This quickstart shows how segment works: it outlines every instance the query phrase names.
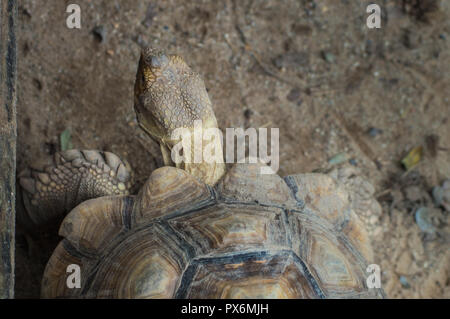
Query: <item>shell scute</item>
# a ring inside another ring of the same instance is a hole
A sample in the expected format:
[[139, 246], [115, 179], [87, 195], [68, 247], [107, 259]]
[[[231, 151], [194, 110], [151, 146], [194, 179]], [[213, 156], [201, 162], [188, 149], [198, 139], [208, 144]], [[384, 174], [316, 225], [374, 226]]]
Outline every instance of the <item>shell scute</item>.
[[148, 227], [137, 230], [131, 230], [127, 235], [113, 243], [100, 260], [100, 265], [90, 270], [91, 275], [88, 289], [85, 294], [89, 298], [173, 298], [184, 270], [191, 258], [182, 243], [158, 222]]
[[177, 297], [182, 298], [319, 298], [323, 296], [318, 288], [310, 279], [301, 262], [289, 251], [280, 251], [268, 252], [262, 251], [218, 258], [201, 259], [193, 262], [186, 272], [181, 289], [177, 292]]
[[287, 243], [285, 232], [281, 230], [283, 227], [282, 216], [283, 212], [281, 209], [256, 205], [235, 205], [220, 203], [189, 214], [179, 216], [168, 220], [171, 227], [183, 236], [192, 246], [196, 248], [198, 255], [217, 254], [221, 254], [235, 251], [250, 250], [263, 247], [286, 247]]
[[213, 203], [215, 199], [209, 187], [185, 171], [172, 167], [162, 167], [153, 172], [138, 194], [132, 220], [132, 227], [136, 227], [148, 223], [157, 218], [165, 218], [169, 215], [191, 210]]

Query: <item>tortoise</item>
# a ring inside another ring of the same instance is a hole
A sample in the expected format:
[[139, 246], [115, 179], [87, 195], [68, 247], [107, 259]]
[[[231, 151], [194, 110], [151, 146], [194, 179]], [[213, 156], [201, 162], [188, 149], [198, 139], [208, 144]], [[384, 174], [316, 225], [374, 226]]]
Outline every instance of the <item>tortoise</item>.
[[[347, 166], [326, 173], [309, 173], [290, 175], [283, 178], [276, 174], [261, 174], [261, 167], [268, 167], [262, 160], [247, 158], [248, 163], [236, 163], [228, 170], [223, 162], [174, 164], [170, 155], [177, 141], [173, 139], [173, 130], [178, 127], [192, 129], [195, 120], [202, 120], [203, 127], [217, 127], [217, 122], [202, 78], [189, 67], [180, 56], [167, 54], [163, 51], [147, 48], [142, 51], [135, 81], [135, 109], [139, 126], [160, 144], [165, 166], [155, 169], [136, 195], [129, 195], [131, 173], [127, 164], [113, 154], [107, 152], [70, 150], [56, 155], [54, 163], [41, 171], [32, 168], [20, 177], [28, 214], [27, 220], [39, 225], [64, 217], [58, 232], [63, 238], [54, 251], [46, 266], [42, 282], [41, 294], [43, 298], [352, 298], [381, 298], [385, 296], [382, 288], [368, 288], [366, 267], [374, 261], [368, 234], [357, 214], [377, 207], [373, 187]], [[69, 265], [78, 265], [81, 272], [81, 288], [71, 288], [67, 285]]]

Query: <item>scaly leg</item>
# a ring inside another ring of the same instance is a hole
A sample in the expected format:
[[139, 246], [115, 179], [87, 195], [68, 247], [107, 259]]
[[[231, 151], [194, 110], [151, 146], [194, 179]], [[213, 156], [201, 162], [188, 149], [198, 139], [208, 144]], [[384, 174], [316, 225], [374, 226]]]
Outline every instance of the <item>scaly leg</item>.
[[34, 168], [27, 169], [19, 175], [22, 190], [21, 197], [25, 210], [18, 218], [18, 222], [27, 228], [35, 228], [44, 229], [57, 223], [61, 222], [62, 218], [76, 206], [86, 200], [103, 196], [120, 195], [127, 195], [131, 186], [131, 171], [128, 165], [115, 154], [93, 150], [77, 150], [73, 149], [55, 154], [52, 164], [38, 169]]

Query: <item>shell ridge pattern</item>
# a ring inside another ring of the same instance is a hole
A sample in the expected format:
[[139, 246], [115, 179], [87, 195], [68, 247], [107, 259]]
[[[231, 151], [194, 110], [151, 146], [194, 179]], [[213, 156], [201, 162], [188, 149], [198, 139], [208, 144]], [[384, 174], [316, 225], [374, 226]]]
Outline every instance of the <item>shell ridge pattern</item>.
[[[257, 250], [250, 252], [236, 252], [230, 253], [223, 255], [216, 255], [209, 257], [200, 257], [193, 259], [193, 263], [203, 264], [206, 263], [216, 263], [220, 264], [231, 263], [238, 263], [250, 260], [257, 260], [272, 256], [278, 255], [276, 253], [272, 253], [266, 250]], [[282, 250], [276, 251], [279, 253], [286, 252], [289, 250], [284, 249], [280, 249]]]
[[286, 207], [281, 205], [273, 204], [262, 203], [258, 201], [246, 202], [238, 200], [234, 200], [222, 197], [221, 196], [218, 202], [220, 202], [226, 204], [237, 205], [254, 206], [270, 208], [275, 208], [283, 210], [287, 209], [286, 208]]
[[90, 267], [87, 278], [86, 278], [82, 287], [81, 295], [84, 295], [89, 298], [88, 292], [89, 292], [91, 288], [98, 271], [100, 267], [101, 261], [101, 259], [99, 259], [95, 264]]
[[195, 274], [199, 265], [195, 263], [193, 265], [191, 262], [183, 272], [180, 282], [179, 286], [175, 293], [175, 299], [185, 299], [190, 285], [191, 284]]
[[327, 297], [326, 296], [320, 287], [318, 283], [307, 266], [303, 261], [296, 253], [292, 251], [292, 255], [296, 262], [301, 265], [303, 271], [309, 282], [314, 290], [321, 299], [325, 299]]
[[289, 247], [292, 248], [292, 236], [291, 227], [289, 223], [288, 212], [288, 210], [287, 209], [283, 209], [283, 211], [281, 215], [285, 230], [286, 236], [286, 241]]
[[[187, 248], [188, 244], [184, 246], [184, 242], [180, 240], [179, 236], [174, 237], [169, 235], [174, 235], [174, 231], [169, 228], [165, 227], [161, 221], [155, 221], [154, 222], [144, 225], [140, 227], [120, 232], [113, 241], [111, 241], [100, 256], [96, 256], [97, 258], [95, 264], [89, 266], [87, 273], [88, 275], [82, 290], [81, 294], [89, 298], [96, 298], [96, 294], [89, 294], [90, 290], [99, 284], [98, 279], [96, 282], [96, 277], [101, 269], [104, 260], [109, 259], [106, 257], [113, 255], [117, 247], [129, 236], [133, 236], [140, 232], [144, 232], [148, 230], [149, 226], [154, 225], [160, 232], [165, 240], [169, 240], [175, 243], [178, 247]], [[189, 260], [186, 264], [189, 265]]]
[[198, 212], [206, 208], [216, 205], [218, 201], [217, 200], [217, 196], [215, 192], [210, 186], [206, 185], [211, 195], [210, 197], [206, 199], [196, 203], [196, 207], [189, 209], [180, 209], [156, 219], [154, 220], [166, 220], [166, 221], [174, 218], [188, 215], [192, 213]]
[[202, 204], [201, 206], [191, 209], [187, 209], [189, 210], [183, 209], [177, 210], [170, 214], [168, 214], [159, 218], [154, 219], [157, 220], [170, 220], [174, 218], [185, 216], [198, 212], [210, 207], [215, 206], [218, 202], [207, 200], [200, 202], [197, 204]]
[[[101, 255], [97, 255], [92, 258], [94, 261], [96, 257], [95, 263], [89, 265], [85, 265], [88, 269], [87, 273], [87, 277], [83, 285], [81, 294], [86, 296], [88, 298], [95, 297], [88, 294], [91, 288], [95, 278], [103, 262], [109, 254], [113, 251], [117, 244], [124, 240], [127, 235], [135, 232], [133, 231], [130, 232], [130, 229], [123, 229], [108, 245], [104, 250], [104, 251]], [[78, 251], [79, 255], [81, 253]]]
[[89, 254], [85, 252], [82, 252], [75, 248], [70, 242], [70, 241], [64, 238], [63, 241], [62, 239], [64, 249], [68, 252], [73, 256], [79, 259], [86, 258], [90, 259], [94, 257], [96, 257], [91, 254]]
[[293, 197], [294, 197], [297, 203], [297, 205], [300, 209], [306, 206], [303, 200], [297, 197], [299, 196], [297, 195], [299, 190], [297, 184], [293, 181], [293, 177], [291, 176], [287, 176], [283, 178], [283, 179], [289, 188]]
[[195, 252], [195, 248], [191, 245], [189, 243], [181, 234], [174, 229], [173, 228], [167, 221], [163, 220], [162, 220], [158, 222], [160, 226], [164, 228], [169, 234], [172, 234], [181, 245], [183, 247], [184, 247], [187, 252], [189, 259], [190, 260], [194, 259], [196, 254]]
[[336, 226], [335, 226], [323, 218], [320, 217], [309, 209], [305, 207], [302, 211], [295, 210], [290, 210], [290, 212], [306, 216], [311, 222], [316, 220], [314, 224], [324, 233], [336, 234], [336, 239], [344, 244], [345, 247], [349, 250], [361, 261], [366, 261], [360, 252], [354, 246], [346, 235], [341, 232], [341, 230], [349, 221], [350, 216], [347, 214], [342, 222]]
[[[347, 250], [351, 251], [354, 256], [363, 264], [366, 264], [367, 262], [365, 258], [363, 256], [359, 251], [359, 250], [354, 247], [349, 240], [347, 236], [343, 235], [344, 234], [337, 233], [337, 238], [344, 246]], [[365, 269], [362, 270], [365, 271]]]
[[341, 222], [336, 225], [335, 230], [338, 234], [339, 233], [347, 226], [350, 221], [350, 217], [351, 208], [348, 208], [343, 211], [343, 217]]
[[[178, 212], [173, 213], [163, 217], [162, 219], [167, 221], [174, 218], [181, 217], [191, 214], [199, 212], [203, 210], [221, 203], [227, 205], [233, 205], [240, 206], [242, 205], [247, 206], [258, 207], [273, 208], [281, 210], [281, 221], [284, 227], [285, 233], [285, 241], [288, 247], [292, 249], [292, 235], [287, 214], [288, 214], [288, 210], [282, 206], [273, 204], [273, 205], [251, 202], [247, 202], [228, 200], [216, 195], [214, 197], [219, 199], [215, 202], [213, 202], [208, 205], [204, 206], [194, 209], [186, 211]], [[211, 188], [210, 189], [215, 193], [215, 189]]]
[[124, 227], [127, 231], [131, 229], [131, 220], [133, 208], [134, 206], [135, 200], [134, 196], [128, 196], [123, 198], [125, 199], [123, 200], [124, 204], [123, 212], [122, 217]]
[[182, 283], [176, 294], [176, 298], [185, 298], [190, 284], [194, 278], [196, 271], [201, 264], [206, 264], [210, 263], [223, 264], [241, 263], [243, 262], [264, 260], [272, 257], [281, 256], [289, 257], [295, 261], [297, 265], [299, 265], [303, 274], [312, 288], [319, 298], [324, 299], [326, 297], [316, 280], [306, 265], [296, 253], [291, 250], [283, 249], [274, 252], [266, 250], [261, 250], [250, 252], [239, 252], [229, 255], [223, 256], [201, 257], [195, 258], [188, 267], [183, 274]]

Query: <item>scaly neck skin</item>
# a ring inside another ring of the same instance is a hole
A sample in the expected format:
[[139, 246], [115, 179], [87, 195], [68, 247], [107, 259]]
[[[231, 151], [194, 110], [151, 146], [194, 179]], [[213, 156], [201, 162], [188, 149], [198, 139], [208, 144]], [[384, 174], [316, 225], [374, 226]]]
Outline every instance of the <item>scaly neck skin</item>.
[[226, 171], [224, 163], [208, 163], [204, 162], [202, 163], [185, 163], [182, 168], [208, 185], [213, 186], [217, 184], [220, 179], [224, 176]]
[[[193, 135], [201, 129], [203, 133], [205, 129], [213, 128], [218, 130], [217, 123], [204, 83], [200, 76], [191, 70], [181, 57], [174, 55], [167, 55], [163, 52], [150, 49], [146, 49], [142, 52], [136, 77], [135, 88], [135, 109], [140, 127], [155, 140], [159, 142], [165, 165], [170, 166], [174, 165], [171, 159], [172, 148], [179, 148], [175, 150], [180, 152], [179, 145], [181, 138], [173, 138], [175, 130], [183, 128], [187, 129], [191, 135], [193, 142]], [[207, 184], [213, 186], [222, 178], [226, 171], [223, 159], [221, 138], [211, 138], [207, 138], [202, 141], [200, 149], [195, 150], [195, 143], [190, 143], [191, 147], [182, 147], [184, 157], [190, 153], [190, 159], [175, 165], [183, 169]], [[220, 150], [220, 154], [209, 160], [205, 159], [202, 155], [215, 154]], [[200, 162], [194, 162], [194, 149], [196, 154], [200, 153]], [[200, 127], [195, 124], [198, 120], [202, 121]]]
[[[210, 117], [201, 121], [202, 126], [196, 126], [182, 129], [182, 131], [187, 132], [187, 136], [173, 138], [175, 139], [160, 138], [143, 128], [149, 135], [159, 143], [165, 166], [175, 166], [188, 172], [210, 186], [214, 186], [223, 177], [226, 172], [226, 167], [223, 158], [223, 148], [222, 141], [215, 117]], [[205, 132], [218, 132], [207, 137], [204, 137]], [[182, 161], [176, 159], [176, 155], [183, 157]]]
[[211, 186], [215, 186], [221, 179], [225, 175], [226, 171], [224, 163], [213, 163], [211, 164], [207, 163], [202, 164], [187, 164], [184, 169], [189, 172], [189, 173], [203, 181], [205, 183]]
[[[202, 126], [196, 126], [188, 129], [190, 133], [187, 142], [191, 144], [187, 148], [183, 147], [184, 162], [176, 166], [182, 168], [209, 185], [213, 186], [222, 178], [226, 171], [225, 164], [223, 158], [223, 150], [221, 134], [217, 126], [217, 122], [214, 116], [202, 120]], [[202, 142], [200, 143], [196, 143], [196, 139]], [[182, 146], [184, 141], [179, 141]], [[190, 151], [190, 155], [186, 153]], [[208, 133], [213, 133], [209, 135]]]

